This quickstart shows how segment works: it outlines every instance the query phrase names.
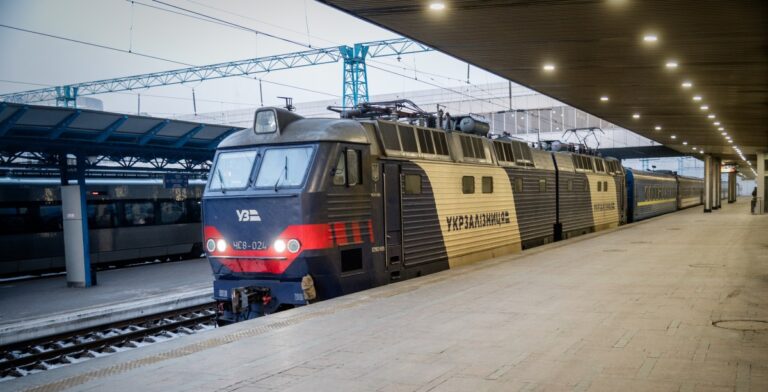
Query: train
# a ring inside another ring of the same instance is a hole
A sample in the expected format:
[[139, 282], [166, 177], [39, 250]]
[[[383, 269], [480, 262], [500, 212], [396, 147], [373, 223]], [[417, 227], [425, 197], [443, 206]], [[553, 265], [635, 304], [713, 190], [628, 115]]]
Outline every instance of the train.
[[568, 151], [547, 151], [531, 148], [526, 142], [507, 137], [492, 139], [481, 129], [462, 119], [405, 117], [395, 110], [383, 111], [384, 115], [366, 117], [363, 110], [337, 119], [305, 118], [289, 110], [267, 107], [255, 111], [254, 126], [231, 135], [219, 143], [202, 200], [204, 250], [214, 273], [213, 296], [218, 306], [218, 324], [227, 324], [337, 296], [424, 275], [652, 217], [681, 208], [701, 204], [701, 180], [625, 169], [618, 160]]
[[[87, 207], [91, 264], [96, 268], [160, 259], [199, 258], [203, 253], [201, 234], [201, 200], [205, 182], [192, 179], [188, 188], [165, 189], [162, 180], [140, 179], [88, 179], [86, 183]], [[57, 272], [65, 270], [60, 189], [59, 182], [51, 179], [19, 179], [3, 178], [0, 182], [0, 247], [5, 250], [0, 254], [0, 277], [16, 277]]]

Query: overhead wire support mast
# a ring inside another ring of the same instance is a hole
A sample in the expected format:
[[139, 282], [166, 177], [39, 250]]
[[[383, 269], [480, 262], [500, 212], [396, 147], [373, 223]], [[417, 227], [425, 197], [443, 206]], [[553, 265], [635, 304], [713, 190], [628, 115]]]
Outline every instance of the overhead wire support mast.
[[[345, 61], [345, 80], [357, 85], [349, 91], [365, 91], [357, 95], [357, 103], [354, 98], [350, 101], [356, 104], [361, 101], [368, 101], [367, 88], [367, 76], [365, 70], [365, 57], [382, 57], [431, 51], [429, 47], [405, 38], [367, 42], [354, 45], [363, 49], [358, 49], [357, 53], [365, 52], [362, 57], [354, 57], [355, 49], [348, 46], [332, 47], [242, 60], [138, 75], [73, 84], [0, 95], [0, 101], [16, 103], [29, 103], [47, 101], [56, 101], [58, 105], [68, 106], [76, 101], [77, 96], [82, 96], [125, 91], [231, 77], [325, 64], [335, 63], [342, 59]], [[348, 69], [358, 71], [357, 77], [347, 77], [347, 61], [357, 61], [357, 65]], [[343, 102], [347, 102], [347, 92], [345, 83]], [[343, 54], [349, 52], [353, 54], [350, 60]], [[360, 86], [361, 81], [365, 86]], [[362, 61], [362, 72], [360, 67]]]

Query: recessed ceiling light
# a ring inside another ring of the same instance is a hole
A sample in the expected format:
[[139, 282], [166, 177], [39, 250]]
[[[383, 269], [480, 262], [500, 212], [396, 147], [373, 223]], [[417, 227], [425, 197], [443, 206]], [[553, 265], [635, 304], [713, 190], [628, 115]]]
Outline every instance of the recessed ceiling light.
[[441, 2], [434, 2], [429, 4], [429, 8], [432, 10], [437, 10], [435, 11], [444, 10], [445, 8], [445, 4]]
[[701, 108], [700, 109], [705, 111], [709, 109], [709, 106], [707, 105], [703, 105], [699, 107]]
[[676, 139], [676, 135], [671, 135], [671, 139]]
[[683, 141], [683, 145], [687, 145], [689, 143], [687, 141]]
[[717, 122], [712, 123], [716, 126], [720, 126], [721, 124], [721, 123], [716, 121]]
[[709, 114], [708, 117], [709, 119], [713, 119], [716, 118], [716, 115], [712, 114]]
[[648, 42], [655, 42], [659, 39], [658, 38], [655, 34], [647, 34], [643, 36], [643, 41]]
[[655, 130], [658, 131], [662, 130], [662, 127], [657, 125], [656, 127], [655, 125]]
[[723, 131], [726, 130], [722, 127], [719, 127], [718, 129], [719, 131]]
[[609, 97], [607, 96], [601, 96], [600, 99], [602, 101], [609, 101]]
[[677, 61], [671, 60], [666, 62], [665, 66], [670, 69], [674, 69], [678, 67], [678, 65]]
[[733, 143], [733, 141], [732, 140], [728, 140], [729, 143]]
[[639, 119], [640, 118], [640, 114], [636, 113], [631, 116], [635, 119]]
[[548, 63], [543, 65], [543, 70], [549, 72], [551, 72], [555, 70], [555, 65], [550, 63]]
[[727, 134], [727, 132], [722, 132], [721, 134], [724, 136], [728, 135]]
[[701, 101], [702, 99], [703, 98], [699, 95], [697, 95], [693, 97], [693, 100], [696, 101]]
[[700, 154], [703, 154], [704, 152], [703, 148], [702, 150], [699, 151]]
[[692, 82], [688, 81], [685, 81], [680, 85], [684, 88], [691, 88], [693, 86]]
[[697, 147], [694, 146], [694, 147], [691, 148], [695, 151], [696, 149], [697, 151]]

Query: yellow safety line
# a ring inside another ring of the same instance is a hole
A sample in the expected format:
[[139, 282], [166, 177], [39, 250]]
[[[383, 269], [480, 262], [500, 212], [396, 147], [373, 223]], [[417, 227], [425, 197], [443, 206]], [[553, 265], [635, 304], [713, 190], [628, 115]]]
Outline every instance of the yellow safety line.
[[646, 201], [638, 202], [637, 205], [640, 206], [653, 205], [658, 204], [671, 202], [675, 202], [676, 201], [675, 197], [670, 199], [663, 199]]

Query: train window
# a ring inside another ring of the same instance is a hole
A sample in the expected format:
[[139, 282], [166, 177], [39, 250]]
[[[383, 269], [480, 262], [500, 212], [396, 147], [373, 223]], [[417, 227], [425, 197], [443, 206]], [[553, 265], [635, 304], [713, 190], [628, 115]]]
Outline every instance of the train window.
[[506, 161], [504, 154], [503, 147], [502, 143], [497, 142], [493, 142], [494, 149], [496, 154], [499, 161]]
[[474, 147], [475, 157], [479, 159], [486, 159], [486, 156], [483, 144], [481, 139], [479, 138], [471, 138]]
[[602, 192], [602, 183], [600, 180], [598, 183], [598, 192]]
[[152, 202], [127, 202], [124, 204], [125, 208], [125, 218], [126, 224], [136, 226], [153, 224], [155, 220], [154, 205]]
[[5, 234], [19, 234], [31, 231], [30, 209], [26, 207], [0, 207], [0, 233]]
[[276, 148], [268, 149], [265, 153], [256, 178], [255, 187], [273, 187], [276, 189], [280, 187], [296, 187], [302, 184], [313, 153], [313, 147], [295, 147], [291, 148]]
[[570, 178], [567, 182], [567, 191], [571, 192], [572, 190], [573, 192], [573, 180], [571, 179]]
[[62, 218], [62, 211], [60, 205], [40, 205], [39, 210], [40, 226], [37, 231], [40, 232], [50, 232], [61, 231], [63, 227]]
[[383, 141], [385, 149], [394, 150], [401, 150], [400, 142], [398, 137], [397, 130], [395, 124], [384, 122], [379, 122], [379, 127]]
[[421, 194], [421, 186], [422, 184], [421, 179], [421, 175], [417, 174], [404, 174], [404, 194], [412, 195]]
[[184, 223], [186, 220], [186, 207], [184, 202], [176, 201], [165, 201], [160, 203], [160, 224], [171, 224]]
[[447, 144], [446, 135], [442, 132], [437, 131], [433, 131], [434, 140], [435, 144], [436, 154], [441, 155], [448, 156], [449, 154]]
[[514, 157], [513, 152], [512, 145], [508, 143], [504, 143], [503, 146], [506, 159], [509, 162], [514, 162]]
[[493, 177], [488, 176], [484, 176], [483, 178], [482, 176], [482, 193], [493, 193]]
[[414, 133], [414, 129], [412, 126], [402, 125], [398, 125], [399, 134], [402, 145], [403, 151], [417, 153], [418, 149]]
[[539, 192], [546, 192], [546, 179], [540, 179], [538, 180], [539, 184]]
[[197, 199], [188, 199], [185, 201], [187, 204], [186, 212], [187, 210], [188, 220], [190, 222], [201, 222], [201, 200]]
[[360, 160], [360, 151], [355, 149], [347, 149], [346, 152], [347, 180], [347, 186], [354, 186], [362, 183], [361, 169]]
[[590, 185], [588, 179], [585, 179], [584, 184], [584, 190], [585, 192], [589, 192], [590, 190]]
[[219, 155], [215, 168], [212, 173], [212, 177], [210, 181], [209, 190], [215, 191], [222, 190], [238, 190], [245, 189], [248, 185], [248, 181], [252, 171], [256, 157], [256, 151], [240, 151], [238, 152], [226, 152]]
[[333, 178], [333, 185], [346, 185], [346, 162], [343, 151], [342, 153], [339, 153], [337, 164], [335, 168], [332, 172]]
[[596, 168], [598, 172], [603, 172], [605, 171], [603, 163], [604, 162], [600, 159], [595, 159], [594, 161], [596, 165]]
[[513, 142], [512, 144], [511, 142], [514, 152], [514, 156], [516, 161], [522, 161], [524, 158], [522, 150], [522, 147], [520, 143]]
[[521, 142], [517, 143], [519, 144], [522, 154], [522, 158], [528, 163], [533, 163], [533, 158], [532, 153], [529, 146], [525, 143]]
[[515, 178], [515, 191], [520, 193], [523, 192], [524, 188], [523, 186], [524, 184], [523, 178], [519, 177], [517, 178]]
[[460, 135], [460, 141], [462, 149], [462, 153], [465, 158], [469, 157], [470, 158], [474, 158], [475, 156], [471, 140], [468, 136], [464, 135]]
[[[118, 224], [118, 217], [116, 205], [113, 203], [96, 203], [87, 205], [88, 223], [89, 227], [94, 229], [109, 228], [116, 227]], [[128, 223], [131, 224], [130, 220]]]
[[475, 193], [475, 191], [474, 176], [463, 176], [462, 179], [462, 192], [465, 194], [471, 194]]
[[430, 154], [435, 154], [435, 147], [432, 138], [432, 133], [429, 129], [417, 128], [416, 129], [419, 137], [419, 141], [421, 153]]
[[607, 181], [603, 181], [603, 189], [606, 193], [608, 190], [608, 183]]

